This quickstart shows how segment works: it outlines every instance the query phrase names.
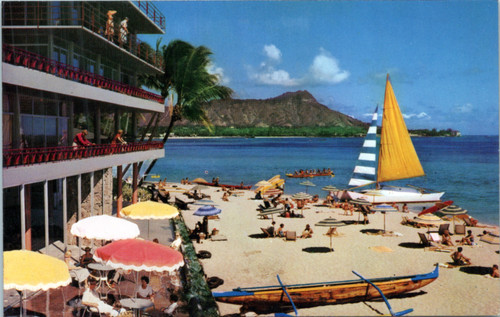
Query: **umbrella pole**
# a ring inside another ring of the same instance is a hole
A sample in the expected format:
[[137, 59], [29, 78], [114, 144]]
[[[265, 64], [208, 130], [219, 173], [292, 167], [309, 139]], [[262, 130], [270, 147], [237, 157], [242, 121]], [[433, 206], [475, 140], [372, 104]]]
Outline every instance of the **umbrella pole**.
[[332, 234], [330, 234], [330, 249], [333, 253], [332, 239]]
[[384, 233], [386, 233], [386, 214], [384, 211]]

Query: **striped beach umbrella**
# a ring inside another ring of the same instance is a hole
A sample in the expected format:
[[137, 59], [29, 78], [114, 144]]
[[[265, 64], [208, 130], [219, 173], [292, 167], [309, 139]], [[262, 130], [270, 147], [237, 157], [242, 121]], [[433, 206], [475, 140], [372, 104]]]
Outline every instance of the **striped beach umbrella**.
[[308, 194], [303, 192], [298, 192], [300, 193], [297, 193], [291, 196], [292, 199], [298, 200], [311, 199], [312, 197], [312, 196]]
[[467, 213], [467, 210], [464, 209], [456, 205], [449, 205], [435, 212], [434, 215], [439, 216], [437, 217], [451, 216], [452, 218], [453, 223], [453, 227], [455, 227], [455, 216], [459, 215], [463, 215]]
[[254, 185], [254, 186], [258, 188], [259, 187], [266, 186], [270, 186], [273, 184], [265, 180], [262, 180], [260, 181]]
[[206, 206], [199, 207], [193, 214], [193, 215], [200, 216], [210, 216], [218, 214], [220, 214], [222, 210], [214, 206], [204, 205]]
[[262, 217], [266, 216], [271, 215], [273, 220], [274, 220], [273, 215], [276, 214], [282, 213], [284, 211], [283, 208], [273, 207], [265, 209], [264, 209], [257, 215]]
[[436, 226], [441, 224], [445, 222], [440, 218], [434, 215], [425, 214], [425, 215], [418, 216], [413, 219], [413, 221], [427, 226]]
[[[336, 228], [341, 226], [345, 226], [346, 224], [345, 222], [341, 221], [339, 221], [334, 218], [329, 217], [329, 218], [324, 219], [314, 225], [316, 226], [320, 226], [332, 228]], [[331, 232], [329, 232], [330, 242], [330, 250], [333, 251], [332, 241], [332, 237], [333, 233]]]
[[395, 212], [398, 210], [390, 205], [384, 204], [380, 204], [382, 205], [378, 205], [370, 209], [373, 210], [371, 211], [382, 212], [384, 215], [384, 228], [383, 232], [385, 233], [386, 231], [386, 212]]
[[328, 185], [324, 187], [323, 186], [322, 190], [330, 192], [330, 191], [334, 192], [337, 191], [341, 190], [332, 185]]
[[307, 192], [308, 187], [312, 187], [316, 186], [315, 184], [310, 181], [305, 181], [298, 184], [305, 186], [306, 186], [306, 194]]

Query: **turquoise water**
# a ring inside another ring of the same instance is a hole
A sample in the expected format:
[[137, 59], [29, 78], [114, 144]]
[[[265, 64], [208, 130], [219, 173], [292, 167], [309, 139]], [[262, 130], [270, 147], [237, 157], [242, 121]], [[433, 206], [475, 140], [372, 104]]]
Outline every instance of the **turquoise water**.
[[[157, 162], [151, 174], [158, 174], [170, 181], [180, 182], [181, 179], [187, 177], [191, 180], [198, 177], [211, 181], [213, 177], [219, 177], [220, 183], [237, 184], [243, 181], [246, 185], [252, 185], [261, 180], [266, 180], [277, 174], [286, 179], [285, 193], [291, 194], [307, 189], [299, 183], [305, 180], [286, 178], [284, 174], [300, 169], [333, 168], [336, 177], [319, 177], [308, 179], [318, 186], [307, 188], [308, 193], [325, 195], [321, 188], [326, 185], [333, 185], [339, 188], [345, 188], [350, 178], [364, 138], [210, 138], [208, 139], [170, 139], [165, 146], [165, 158]], [[466, 136], [458, 138], [413, 138], [414, 144], [426, 173], [424, 177], [389, 183], [396, 185], [404, 185], [408, 184], [445, 192], [443, 200], [452, 200], [461, 207], [468, 210], [470, 215], [486, 223], [499, 224], [499, 191], [498, 136]]]

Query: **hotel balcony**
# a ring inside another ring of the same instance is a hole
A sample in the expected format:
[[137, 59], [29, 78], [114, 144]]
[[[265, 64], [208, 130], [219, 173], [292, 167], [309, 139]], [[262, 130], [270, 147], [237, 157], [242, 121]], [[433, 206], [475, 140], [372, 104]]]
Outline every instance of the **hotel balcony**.
[[46, 180], [56, 179], [79, 174], [82, 174], [105, 168], [164, 157], [163, 143], [160, 141], [145, 142], [131, 143], [123, 145], [114, 144], [108, 145], [97, 145], [86, 147], [62, 147], [40, 148], [14, 149], [3, 149], [3, 186], [4, 188], [39, 182]]
[[[85, 47], [91, 50], [104, 51], [115, 61], [128, 64], [132, 67], [136, 68], [147, 64], [150, 69], [146, 68], [145, 72], [162, 72], [163, 58], [148, 44], [139, 40], [136, 34], [163, 34], [165, 29], [165, 17], [150, 1], [92, 1], [70, 2], [63, 1], [57, 2], [34, 1], [22, 2], [3, 2], [3, 29], [4, 43], [15, 43], [16, 31], [31, 30], [34, 36], [49, 33], [70, 39], [77, 39], [81, 42], [85, 42]], [[107, 18], [106, 14], [109, 9], [117, 12], [114, 16], [114, 31], [112, 36], [105, 35], [106, 23]], [[120, 32], [120, 23], [126, 16], [129, 20], [128, 26], [129, 32], [126, 43], [121, 41]]]
[[3, 65], [2, 69], [3, 83], [62, 94], [82, 98], [150, 111], [164, 112], [164, 97], [142, 89], [121, 83], [90, 72], [83, 71], [70, 65], [58, 62], [36, 54], [7, 45], [3, 45]]

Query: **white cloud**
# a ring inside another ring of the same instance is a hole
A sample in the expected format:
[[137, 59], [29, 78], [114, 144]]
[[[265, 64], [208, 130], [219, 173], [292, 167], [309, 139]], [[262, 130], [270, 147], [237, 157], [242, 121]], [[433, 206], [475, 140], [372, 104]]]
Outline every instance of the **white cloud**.
[[432, 118], [427, 114], [428, 113], [422, 112], [418, 114], [403, 114], [403, 117], [406, 119], [410, 119], [414, 118], [421, 119], [428, 119]]
[[273, 44], [269, 44], [271, 45], [265, 45], [263, 49], [264, 52], [267, 57], [272, 60], [275, 61], [279, 62], [281, 59], [282, 54], [280, 50]]
[[472, 111], [473, 109], [473, 105], [469, 103], [466, 103], [466, 104], [459, 106], [456, 108], [457, 112], [463, 113], [467, 113]]
[[216, 75], [219, 79], [220, 84], [226, 85], [230, 83], [230, 78], [224, 75], [224, 69], [215, 65], [215, 63], [209, 63], [207, 67], [207, 72], [211, 74]]
[[340, 68], [339, 63], [336, 58], [332, 56], [329, 52], [321, 48], [319, 54], [313, 58], [312, 64], [309, 67], [308, 72], [301, 77], [293, 78], [288, 71], [277, 66], [281, 63], [282, 55], [280, 50], [274, 44], [264, 45], [263, 51], [267, 59], [259, 64], [259, 70], [255, 70], [249, 66], [249, 77], [260, 84], [271, 85], [289, 86], [308, 85], [318, 85], [325, 84], [330, 85], [340, 83], [349, 77], [349, 72]]
[[350, 74], [349, 72], [341, 69], [339, 65], [338, 60], [334, 57], [327, 51], [321, 48], [319, 54], [314, 59], [312, 64], [309, 69], [309, 75], [305, 78], [309, 78], [310, 83], [323, 84], [336, 84], [341, 82], [348, 78]]

